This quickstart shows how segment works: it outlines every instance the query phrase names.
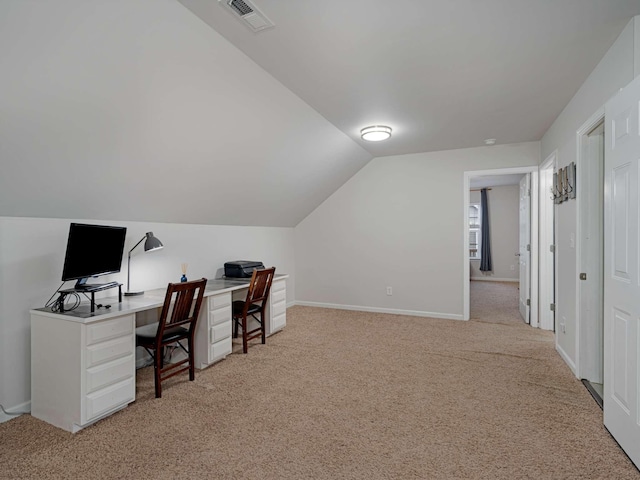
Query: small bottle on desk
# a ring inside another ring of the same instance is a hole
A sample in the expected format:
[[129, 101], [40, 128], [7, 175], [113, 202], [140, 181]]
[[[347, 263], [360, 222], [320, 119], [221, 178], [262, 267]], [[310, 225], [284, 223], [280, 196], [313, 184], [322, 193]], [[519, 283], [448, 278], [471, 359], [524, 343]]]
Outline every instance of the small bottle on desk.
[[187, 263], [182, 263], [181, 266], [182, 271], [182, 275], [180, 281], [183, 282], [187, 282], [188, 280], [186, 276], [186, 273], [188, 265]]

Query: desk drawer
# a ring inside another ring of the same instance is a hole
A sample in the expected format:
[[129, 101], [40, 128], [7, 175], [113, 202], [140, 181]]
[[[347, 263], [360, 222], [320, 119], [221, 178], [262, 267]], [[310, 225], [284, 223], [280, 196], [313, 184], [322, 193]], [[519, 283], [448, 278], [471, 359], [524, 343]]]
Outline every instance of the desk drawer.
[[230, 337], [232, 332], [232, 322], [226, 322], [213, 326], [210, 330], [211, 334], [210, 335], [210, 343], [215, 343], [222, 340]]
[[275, 281], [272, 283], [271, 292], [272, 293], [286, 290], [286, 281], [284, 280], [278, 280], [280, 281]]
[[232, 314], [231, 305], [215, 310], [209, 312], [209, 325], [213, 326], [216, 325], [227, 322], [231, 322]]
[[231, 292], [226, 293], [217, 295], [213, 295], [208, 298], [209, 304], [209, 310], [213, 310], [232, 305], [231, 304]]
[[272, 333], [282, 328], [286, 325], [286, 315], [285, 313], [272, 317], [271, 322], [271, 333]]
[[111, 339], [133, 334], [135, 319], [134, 315], [128, 315], [126, 316], [99, 322], [87, 325], [86, 330], [86, 344], [91, 345]]
[[228, 338], [212, 344], [210, 347], [210, 364], [225, 357], [232, 352], [232, 342], [230, 337]]
[[286, 303], [285, 301], [281, 301], [276, 303], [272, 303], [271, 311], [271, 315], [274, 317], [281, 315], [286, 313]]
[[86, 416], [86, 423], [97, 417], [128, 403], [135, 399], [135, 387], [134, 378], [132, 377], [121, 382], [86, 396], [86, 402], [85, 406]]
[[271, 303], [274, 304], [281, 302], [285, 302], [286, 300], [286, 290], [279, 290], [281, 291], [273, 292], [271, 294]]
[[114, 360], [132, 354], [134, 350], [134, 336], [129, 336], [122, 337], [104, 342], [99, 344], [88, 346], [86, 350], [86, 367], [88, 368]]
[[128, 356], [102, 365], [87, 369], [86, 374], [86, 393], [91, 393], [108, 385], [133, 377], [135, 370], [135, 361], [132, 354]]

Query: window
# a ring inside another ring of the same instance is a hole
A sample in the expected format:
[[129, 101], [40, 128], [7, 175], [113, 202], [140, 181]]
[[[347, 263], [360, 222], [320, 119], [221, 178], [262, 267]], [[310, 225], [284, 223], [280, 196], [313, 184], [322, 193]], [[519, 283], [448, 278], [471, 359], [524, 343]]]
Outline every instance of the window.
[[481, 245], [481, 211], [480, 204], [469, 204], [469, 255], [470, 259], [480, 259]]

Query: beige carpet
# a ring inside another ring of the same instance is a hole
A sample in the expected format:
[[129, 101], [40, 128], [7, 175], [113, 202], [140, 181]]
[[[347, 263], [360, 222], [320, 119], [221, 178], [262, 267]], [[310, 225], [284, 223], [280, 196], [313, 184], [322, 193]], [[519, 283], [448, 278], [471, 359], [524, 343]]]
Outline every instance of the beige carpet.
[[517, 324], [523, 322], [522, 318], [519, 313], [519, 283], [513, 282], [471, 281], [471, 290], [470, 315], [471, 320], [494, 323], [511, 324]]
[[235, 353], [224, 361], [197, 374], [195, 383], [181, 379], [167, 382], [162, 399], [154, 400], [152, 374], [149, 368], [138, 371], [137, 401], [122, 411], [74, 435], [25, 415], [0, 425], [0, 478], [180, 479], [514, 479], [527, 478], [550, 479], [596, 478], [607, 479], [640, 479], [640, 475], [602, 426], [602, 412], [555, 352], [553, 334], [526, 327], [513, 312], [518, 290], [513, 285], [495, 296], [504, 299], [492, 307], [480, 300], [506, 286], [472, 282], [472, 312], [477, 321], [466, 322], [300, 307], [289, 308], [286, 330], [269, 338], [266, 346], [253, 346], [247, 355]]

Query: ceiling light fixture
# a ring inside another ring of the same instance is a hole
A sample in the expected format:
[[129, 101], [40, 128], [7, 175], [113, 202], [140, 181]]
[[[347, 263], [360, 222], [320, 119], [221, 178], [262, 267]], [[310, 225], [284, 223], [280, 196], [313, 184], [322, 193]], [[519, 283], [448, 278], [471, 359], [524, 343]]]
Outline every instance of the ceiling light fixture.
[[363, 140], [372, 141], [380, 141], [385, 140], [391, 137], [391, 133], [392, 131], [391, 127], [379, 125], [376, 125], [363, 128], [360, 133]]
[[491, 138], [489, 139], [484, 140], [485, 145], [490, 146], [495, 145], [497, 139]]

